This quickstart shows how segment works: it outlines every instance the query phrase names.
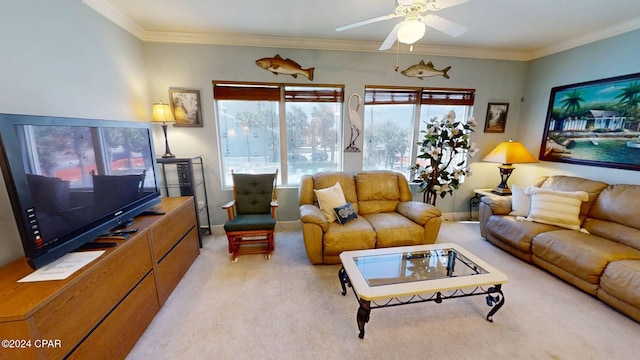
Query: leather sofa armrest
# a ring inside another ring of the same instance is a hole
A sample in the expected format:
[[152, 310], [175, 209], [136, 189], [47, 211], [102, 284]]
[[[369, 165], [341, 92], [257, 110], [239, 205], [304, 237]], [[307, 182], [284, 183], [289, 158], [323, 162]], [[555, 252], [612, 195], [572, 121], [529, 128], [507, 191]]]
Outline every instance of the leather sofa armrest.
[[303, 204], [299, 206], [301, 220], [302, 224], [303, 238], [307, 255], [311, 264], [320, 264], [324, 263], [324, 250], [323, 243], [324, 233], [329, 229], [329, 224], [327, 219], [318, 206], [309, 204]]
[[486, 239], [487, 237], [487, 222], [492, 215], [508, 215], [512, 210], [511, 196], [494, 196], [488, 195], [482, 197], [478, 206], [479, 216], [479, 225], [481, 236]]
[[481, 198], [480, 202], [488, 206], [494, 215], [508, 215], [512, 210], [512, 196], [486, 195]]
[[412, 201], [408, 201], [406, 202], [400, 202], [397, 207], [397, 212], [408, 218], [413, 221], [422, 226], [423, 226], [431, 219], [441, 217], [442, 213], [438, 208], [432, 205], [420, 202]]
[[301, 222], [305, 223], [309, 223], [319, 225], [322, 229], [323, 233], [327, 231], [329, 226], [328, 220], [322, 212], [318, 206], [308, 204], [304, 204], [299, 206]]

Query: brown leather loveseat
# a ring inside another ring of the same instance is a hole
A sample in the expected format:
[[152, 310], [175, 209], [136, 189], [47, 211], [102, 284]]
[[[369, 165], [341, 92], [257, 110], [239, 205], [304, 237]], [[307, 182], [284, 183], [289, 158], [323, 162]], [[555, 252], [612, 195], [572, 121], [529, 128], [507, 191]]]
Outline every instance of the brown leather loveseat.
[[[527, 221], [531, 214], [513, 214], [517, 205], [512, 202], [512, 196], [483, 196], [479, 206], [479, 218], [481, 235], [490, 242], [517, 257], [538, 266], [596, 297], [637, 321], [640, 321], [640, 185], [608, 184], [581, 178], [565, 176], [552, 176], [541, 179], [535, 184], [536, 188], [528, 188], [527, 193], [544, 193], [548, 190], [567, 192], [586, 192], [585, 200], [579, 203], [578, 226], [574, 230], [563, 227], [535, 221]], [[552, 213], [562, 206], [553, 203], [547, 213]], [[534, 210], [534, 199], [532, 194], [530, 209]]]
[[[406, 178], [400, 173], [389, 171], [364, 171], [355, 174], [344, 172], [322, 172], [311, 175], [304, 175], [301, 180], [299, 190], [299, 205], [305, 245], [308, 257], [312, 264], [340, 264], [339, 254], [344, 251], [408, 245], [431, 244], [435, 242], [441, 225], [441, 211], [433, 205], [412, 201], [412, 195]], [[315, 191], [334, 187], [337, 182], [341, 187], [345, 200], [352, 205], [357, 217], [341, 225], [339, 221], [331, 221], [320, 209]]]

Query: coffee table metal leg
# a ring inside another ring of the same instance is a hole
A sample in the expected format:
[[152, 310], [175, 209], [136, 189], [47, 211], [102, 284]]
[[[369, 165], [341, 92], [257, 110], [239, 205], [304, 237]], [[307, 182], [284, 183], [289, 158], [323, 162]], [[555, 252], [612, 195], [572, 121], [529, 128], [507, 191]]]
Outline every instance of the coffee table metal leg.
[[365, 323], [369, 322], [371, 309], [370, 306], [370, 301], [362, 299], [359, 299], [359, 303], [360, 305], [357, 314], [357, 322], [360, 333], [359, 334], [359, 338], [363, 340], [365, 331], [364, 330]]
[[[486, 318], [486, 321], [493, 322], [492, 316], [502, 307], [505, 301], [504, 299], [504, 295], [501, 289], [501, 284], [498, 284], [489, 288], [487, 294], [486, 300], [488, 306], [493, 306]], [[498, 294], [494, 296], [491, 294]]]
[[346, 289], [346, 285], [349, 284], [349, 280], [345, 270], [342, 266], [339, 270], [338, 274], [342, 289], [342, 295], [345, 296], [347, 291]]

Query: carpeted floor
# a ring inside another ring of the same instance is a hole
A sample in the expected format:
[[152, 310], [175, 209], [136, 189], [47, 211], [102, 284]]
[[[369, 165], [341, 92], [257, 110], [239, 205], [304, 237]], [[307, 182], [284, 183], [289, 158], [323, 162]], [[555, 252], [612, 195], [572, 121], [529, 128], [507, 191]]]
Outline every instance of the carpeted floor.
[[444, 222], [437, 242], [456, 242], [508, 275], [510, 281], [504, 285], [505, 305], [493, 318], [493, 324], [484, 320], [489, 308], [481, 296], [381, 309], [373, 309], [364, 340], [359, 339], [356, 321], [357, 302], [351, 291], [343, 298], [337, 274], [340, 265], [311, 266], [307, 260], [301, 232], [281, 232], [276, 234], [276, 249], [271, 260], [265, 261], [261, 255], [243, 255], [237, 263], [230, 263], [225, 236], [206, 237], [199, 257], [129, 355], [128, 359], [464, 359], [637, 359], [640, 325], [592, 297], [533, 266], [526, 264], [495, 247], [480, 237], [477, 223]]

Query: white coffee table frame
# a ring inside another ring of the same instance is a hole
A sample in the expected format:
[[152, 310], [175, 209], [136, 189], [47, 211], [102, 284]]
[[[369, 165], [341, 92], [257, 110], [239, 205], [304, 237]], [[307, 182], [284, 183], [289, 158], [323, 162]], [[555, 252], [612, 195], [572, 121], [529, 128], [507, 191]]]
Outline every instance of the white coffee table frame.
[[[487, 305], [492, 308], [486, 317], [488, 321], [493, 322], [492, 316], [504, 305], [504, 296], [501, 285], [507, 282], [507, 276], [457, 244], [447, 243], [374, 249], [341, 252], [340, 256], [342, 264], [339, 274], [343, 295], [346, 295], [346, 286], [351, 287], [360, 305], [357, 314], [357, 321], [360, 332], [359, 337], [364, 339], [364, 325], [369, 321], [371, 309], [414, 303], [433, 301], [440, 303], [445, 299], [482, 295], [486, 295]], [[442, 249], [453, 249], [486, 271], [486, 273], [464, 276], [425, 280], [374, 286], [370, 286], [363, 276], [354, 259], [360, 257], [406, 253]]]

